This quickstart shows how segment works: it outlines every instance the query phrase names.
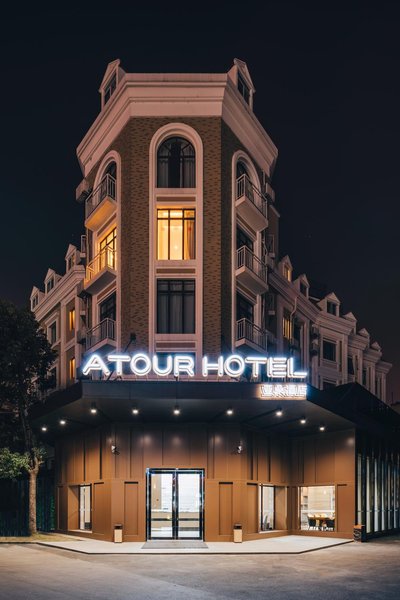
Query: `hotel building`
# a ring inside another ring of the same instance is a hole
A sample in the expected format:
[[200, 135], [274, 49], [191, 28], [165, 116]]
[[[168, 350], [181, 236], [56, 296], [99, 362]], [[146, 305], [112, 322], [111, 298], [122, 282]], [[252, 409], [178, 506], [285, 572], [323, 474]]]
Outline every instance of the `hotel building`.
[[75, 193], [85, 212], [81, 248], [68, 247], [64, 276], [48, 270], [42, 291], [33, 287], [30, 306], [59, 354], [51, 375], [56, 389], [36, 411], [36, 424], [55, 445], [57, 529], [112, 540], [116, 527], [122, 527], [123, 541], [190, 538], [220, 541], [232, 540], [234, 524], [243, 526], [243, 540], [294, 533], [350, 537], [357, 522], [365, 525], [368, 535], [399, 529], [399, 416], [386, 405], [386, 376], [391, 366], [382, 359], [382, 350], [351, 313], [342, 314], [340, 300], [333, 292], [311, 285], [305, 274], [294, 276], [290, 258], [279, 254], [279, 215], [271, 182], [278, 151], [253, 112], [254, 87], [246, 64], [236, 58], [229, 72], [221, 74], [129, 74], [115, 61], [109, 64], [100, 87], [101, 111], [76, 150], [84, 178]]

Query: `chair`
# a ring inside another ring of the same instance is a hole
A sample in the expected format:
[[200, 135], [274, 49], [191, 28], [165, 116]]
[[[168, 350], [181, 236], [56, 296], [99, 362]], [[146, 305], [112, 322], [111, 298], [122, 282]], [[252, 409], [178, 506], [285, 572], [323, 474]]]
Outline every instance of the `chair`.
[[333, 518], [327, 518], [325, 522], [326, 524], [326, 528], [333, 531], [335, 527], [335, 519]]
[[316, 518], [312, 516], [308, 515], [308, 529], [315, 529], [316, 527]]

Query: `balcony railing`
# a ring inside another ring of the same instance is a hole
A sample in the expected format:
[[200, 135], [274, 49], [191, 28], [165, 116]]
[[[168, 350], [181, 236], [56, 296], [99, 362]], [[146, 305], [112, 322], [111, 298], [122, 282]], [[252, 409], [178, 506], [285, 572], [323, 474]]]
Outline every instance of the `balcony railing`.
[[236, 268], [246, 267], [250, 270], [261, 279], [266, 282], [267, 280], [267, 266], [246, 246], [241, 246], [237, 251], [237, 263]]
[[267, 338], [268, 334], [256, 325], [247, 319], [243, 318], [236, 322], [236, 340], [247, 340], [261, 348], [266, 349], [267, 345]]
[[236, 185], [236, 200], [244, 196], [248, 198], [257, 209], [266, 217], [267, 215], [267, 209], [268, 203], [267, 199], [251, 182], [246, 174], [242, 174], [237, 180]]
[[107, 247], [103, 248], [87, 266], [86, 269], [86, 281], [88, 282], [95, 278], [99, 273], [107, 268], [115, 270], [116, 268], [116, 251], [110, 247], [106, 246]]
[[97, 187], [93, 190], [86, 200], [85, 207], [85, 218], [87, 219], [90, 215], [101, 202], [107, 197], [111, 198], [112, 200], [116, 200], [116, 180], [108, 173], [101, 181]]
[[108, 339], [115, 341], [115, 320], [107, 318], [91, 329], [87, 331], [86, 336], [86, 351], [101, 342]]

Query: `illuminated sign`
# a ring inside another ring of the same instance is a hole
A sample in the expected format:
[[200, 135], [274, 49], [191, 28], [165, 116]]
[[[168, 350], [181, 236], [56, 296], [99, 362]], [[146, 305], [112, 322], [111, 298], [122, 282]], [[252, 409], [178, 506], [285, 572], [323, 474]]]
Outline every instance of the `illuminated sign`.
[[[118, 376], [122, 376], [125, 371], [139, 377], [145, 377], [152, 373], [158, 377], [181, 376], [196, 377], [196, 369], [194, 356], [186, 354], [178, 354], [164, 356], [161, 364], [157, 354], [150, 356], [145, 353], [126, 354], [122, 353], [111, 353], [105, 358], [97, 354], [92, 354], [83, 366], [82, 373], [86, 376], [94, 372], [99, 372], [108, 377], [113, 373]], [[209, 375], [226, 376], [233, 378], [240, 378], [244, 373], [246, 368], [251, 366], [252, 378], [258, 378], [261, 374], [272, 380], [305, 380], [307, 376], [307, 371], [295, 371], [294, 358], [281, 357], [253, 356], [245, 357], [235, 354], [226, 357], [220, 356], [213, 362], [206, 356], [201, 359], [201, 377], [208, 377]], [[299, 398], [299, 394], [294, 393], [294, 388], [290, 388], [291, 392], [286, 394], [281, 390], [282, 386], [279, 390], [280, 397], [291, 396]], [[268, 397], [269, 389], [266, 385], [265, 397]]]
[[274, 383], [266, 383], [261, 385], [261, 390], [260, 394], [262, 398], [279, 399], [307, 399], [307, 385], [305, 384], [286, 383], [282, 384]]

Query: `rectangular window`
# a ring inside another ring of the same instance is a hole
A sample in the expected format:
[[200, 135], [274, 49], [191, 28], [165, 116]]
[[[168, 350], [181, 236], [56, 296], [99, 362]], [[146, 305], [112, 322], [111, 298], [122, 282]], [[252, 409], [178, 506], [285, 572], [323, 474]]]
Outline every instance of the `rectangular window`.
[[354, 367], [354, 361], [352, 356], [348, 356], [347, 363], [348, 361], [348, 375], [353, 375], [355, 374]]
[[67, 265], [67, 270], [69, 271], [75, 264], [75, 256], [73, 253], [69, 258], [68, 256]]
[[195, 258], [195, 210], [191, 209], [159, 209], [157, 212], [157, 256], [158, 260], [189, 260]]
[[337, 314], [337, 304], [333, 302], [327, 301], [327, 312], [331, 314], [336, 316]]
[[290, 313], [288, 310], [284, 309], [283, 316], [283, 337], [286, 339], [291, 339], [293, 336], [293, 321]]
[[100, 241], [99, 246], [100, 259], [99, 266], [99, 271], [107, 267], [114, 269], [116, 268], [116, 227], [111, 232]]
[[335, 382], [328, 380], [323, 380], [322, 390], [328, 390], [334, 387], [336, 387], [336, 382]]
[[246, 299], [241, 295], [237, 293], [236, 305], [237, 321], [242, 319], [246, 319], [252, 323], [254, 322], [254, 305]]
[[79, 511], [79, 530], [91, 530], [92, 525], [91, 520], [91, 485], [81, 485], [80, 488]]
[[300, 528], [303, 530], [335, 531], [335, 485], [328, 486], [309, 486], [300, 488]]
[[260, 530], [263, 531], [274, 530], [274, 503], [275, 495], [273, 486], [265, 485], [260, 485], [261, 493], [261, 519]]
[[336, 362], [336, 343], [327, 340], [323, 340], [323, 359], [328, 360], [334, 362]]
[[238, 89], [240, 93], [248, 105], [250, 102], [250, 91], [242, 76], [238, 72]]
[[46, 293], [49, 293], [54, 287], [54, 278], [52, 278], [48, 280], [46, 284]]
[[237, 229], [237, 233], [236, 237], [237, 243], [237, 249], [238, 249], [244, 246], [248, 248], [252, 253], [254, 245], [253, 241], [242, 229], [238, 228]]
[[157, 333], [179, 334], [195, 332], [195, 280], [167, 280], [159, 279], [157, 282]]
[[113, 74], [115, 75], [113, 75], [104, 89], [104, 106], [109, 101], [115, 90], [117, 81], [116, 78], [116, 73]]
[[363, 367], [362, 372], [362, 385], [366, 387], [367, 385], [367, 368]]
[[70, 381], [74, 381], [75, 377], [75, 365], [76, 367], [75, 357], [71, 357], [68, 364], [68, 373], [69, 379]]
[[49, 343], [52, 344], [53, 344], [56, 342], [57, 338], [57, 330], [56, 321], [50, 325], [48, 332]]
[[32, 309], [36, 308], [36, 307], [38, 304], [38, 295], [35, 295], [32, 300]]
[[70, 332], [74, 330], [75, 328], [75, 308], [73, 308], [69, 310], [68, 317], [68, 324], [69, 330]]
[[115, 321], [116, 319], [116, 292], [107, 297], [104, 301], [100, 303], [99, 308], [99, 320], [100, 322], [107, 318], [111, 319]]
[[308, 288], [304, 283], [300, 283], [300, 293], [305, 296], [307, 297], [308, 293]]

